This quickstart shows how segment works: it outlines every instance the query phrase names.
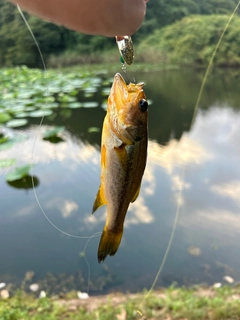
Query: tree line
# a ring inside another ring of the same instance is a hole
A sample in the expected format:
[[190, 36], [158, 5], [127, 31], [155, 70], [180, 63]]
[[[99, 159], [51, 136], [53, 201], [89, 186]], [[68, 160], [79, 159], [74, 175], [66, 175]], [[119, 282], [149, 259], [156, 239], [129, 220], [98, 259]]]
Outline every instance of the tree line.
[[[184, 18], [193, 15], [200, 17], [206, 15], [213, 17], [206, 22], [210, 25], [215, 15], [228, 15], [232, 13], [238, 1], [234, 0], [154, 0], [149, 1], [145, 20], [142, 26], [133, 37], [134, 43], [140, 45], [155, 33], [155, 39], [150, 40], [150, 43], [159, 44], [158, 36], [162, 34], [160, 30], [166, 30], [167, 26], [174, 25]], [[115, 46], [115, 39], [111, 38], [96, 36], [89, 36], [69, 30], [63, 27], [52, 24], [25, 13], [26, 18], [37, 40], [46, 61], [50, 55], [59, 55], [65, 52], [76, 52], [80, 55], [87, 55], [96, 52], [98, 53], [109, 50]], [[16, 7], [6, 0], [0, 0], [0, 67], [4, 66], [27, 65], [31, 67], [39, 67], [41, 64], [40, 56], [36, 46]], [[188, 28], [189, 37], [194, 32]], [[173, 32], [177, 31], [173, 27]], [[207, 30], [211, 31], [209, 26]]]

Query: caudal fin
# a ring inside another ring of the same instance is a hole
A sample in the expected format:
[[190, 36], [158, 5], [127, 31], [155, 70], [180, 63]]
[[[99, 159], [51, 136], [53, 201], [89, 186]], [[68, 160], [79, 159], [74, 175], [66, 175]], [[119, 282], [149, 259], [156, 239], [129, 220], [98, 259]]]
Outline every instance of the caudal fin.
[[110, 256], [114, 255], [117, 251], [120, 244], [123, 232], [122, 231], [117, 233], [115, 232], [109, 231], [105, 228], [104, 227], [100, 241], [98, 251], [98, 262], [100, 263], [104, 261], [107, 255], [111, 255]]

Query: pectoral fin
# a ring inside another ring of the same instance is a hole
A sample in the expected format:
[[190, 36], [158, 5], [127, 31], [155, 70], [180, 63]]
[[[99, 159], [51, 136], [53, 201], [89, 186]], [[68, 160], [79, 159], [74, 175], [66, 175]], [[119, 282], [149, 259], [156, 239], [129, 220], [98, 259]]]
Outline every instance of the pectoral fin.
[[105, 199], [102, 185], [100, 185], [99, 189], [96, 196], [93, 206], [92, 213], [93, 214], [97, 209], [106, 204], [106, 200]]
[[124, 170], [127, 170], [128, 155], [125, 147], [125, 144], [123, 144], [119, 147], [114, 147], [114, 149], [122, 166]]
[[137, 198], [139, 194], [141, 185], [140, 184], [134, 196], [131, 201], [132, 204]]

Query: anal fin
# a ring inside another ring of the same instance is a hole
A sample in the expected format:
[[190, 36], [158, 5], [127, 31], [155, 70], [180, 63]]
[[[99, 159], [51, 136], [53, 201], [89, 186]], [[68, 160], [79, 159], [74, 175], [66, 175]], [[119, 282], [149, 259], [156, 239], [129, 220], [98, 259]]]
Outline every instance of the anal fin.
[[106, 204], [106, 200], [105, 199], [102, 185], [100, 185], [99, 189], [96, 196], [93, 206], [92, 213], [93, 214], [97, 209]]
[[132, 204], [137, 198], [140, 192], [141, 185], [140, 184], [134, 196], [131, 201]]

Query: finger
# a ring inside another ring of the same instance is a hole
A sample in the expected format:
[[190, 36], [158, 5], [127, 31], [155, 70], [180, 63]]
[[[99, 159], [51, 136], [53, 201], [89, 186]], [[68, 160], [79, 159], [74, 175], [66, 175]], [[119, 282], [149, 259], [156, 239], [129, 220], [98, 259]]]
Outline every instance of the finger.
[[43, 0], [39, 1], [27, 0], [10, 0], [18, 3], [21, 8], [42, 18], [47, 19], [57, 24], [62, 25], [68, 28], [88, 34], [95, 34], [107, 36], [115, 36], [116, 34], [125, 35], [131, 35], [137, 31], [141, 24], [144, 18], [146, 9], [146, 0], [62, 0]]

